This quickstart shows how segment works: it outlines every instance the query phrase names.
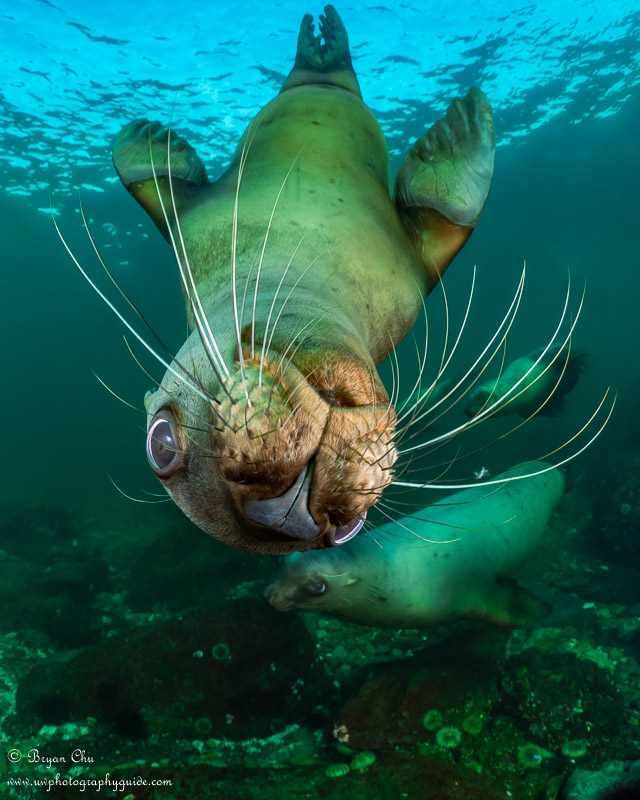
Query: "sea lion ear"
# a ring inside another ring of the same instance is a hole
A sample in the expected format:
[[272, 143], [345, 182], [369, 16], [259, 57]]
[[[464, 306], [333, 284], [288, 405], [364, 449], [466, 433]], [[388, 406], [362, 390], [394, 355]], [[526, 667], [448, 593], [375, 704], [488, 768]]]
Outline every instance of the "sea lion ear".
[[350, 586], [355, 584], [359, 582], [360, 578], [356, 576], [351, 576], [344, 582], [344, 586]]
[[127, 124], [116, 136], [113, 145], [113, 163], [122, 183], [147, 212], [164, 237], [168, 238], [167, 220], [171, 223], [177, 214], [193, 201], [201, 189], [209, 183], [204, 165], [193, 148], [176, 133], [156, 122], [140, 119]]
[[435, 285], [471, 233], [479, 217], [488, 193], [493, 173], [495, 143], [492, 111], [488, 99], [478, 88], [472, 88], [463, 99], [457, 98], [452, 101], [444, 118], [435, 123], [411, 148], [398, 174], [394, 189], [394, 201], [399, 215], [423, 263], [428, 276], [430, 290]]
[[144, 403], [145, 409], [148, 413], [153, 400], [153, 399], [157, 392], [157, 389], [149, 389], [145, 394], [144, 399]]

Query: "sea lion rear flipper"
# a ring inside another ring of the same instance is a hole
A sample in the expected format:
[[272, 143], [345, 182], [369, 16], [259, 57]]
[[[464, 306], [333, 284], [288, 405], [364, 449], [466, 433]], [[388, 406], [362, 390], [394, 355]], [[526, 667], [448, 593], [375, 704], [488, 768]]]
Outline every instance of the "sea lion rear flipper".
[[578, 613], [582, 607], [582, 601], [572, 596], [557, 593], [542, 586], [506, 577], [499, 577], [491, 587], [484, 587], [481, 598], [477, 598], [473, 606], [473, 612], [469, 616], [482, 619], [493, 624], [511, 627], [543, 627], [555, 625]]
[[427, 270], [430, 289], [438, 282], [446, 268], [470, 235], [479, 217], [488, 193], [493, 172], [495, 142], [491, 107], [485, 95], [478, 88], [471, 88], [464, 98], [457, 98], [452, 101], [444, 118], [435, 123], [413, 146], [407, 155], [395, 181], [394, 200], [398, 213]]
[[[168, 235], [165, 213], [170, 222], [196, 197], [201, 188], [209, 183], [204, 165], [193, 148], [177, 134], [157, 122], [140, 119], [127, 124], [117, 135], [113, 144], [113, 163], [123, 184], [147, 212], [166, 239]], [[172, 174], [169, 182], [169, 166]]]
[[333, 5], [327, 5], [324, 10], [326, 15], [320, 15], [319, 35], [314, 35], [313, 18], [309, 13], [303, 17], [298, 38], [296, 57], [293, 69], [282, 86], [282, 92], [300, 85], [324, 84], [336, 86], [348, 90], [361, 98], [358, 82], [353, 70], [346, 29]]

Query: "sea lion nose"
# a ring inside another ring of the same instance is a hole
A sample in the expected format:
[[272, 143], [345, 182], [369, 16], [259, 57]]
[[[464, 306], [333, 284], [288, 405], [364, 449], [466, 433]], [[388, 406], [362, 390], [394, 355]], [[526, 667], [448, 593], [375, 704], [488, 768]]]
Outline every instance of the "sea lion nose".
[[313, 470], [311, 461], [302, 471], [292, 486], [282, 496], [255, 501], [248, 501], [244, 506], [244, 512], [249, 519], [279, 531], [294, 539], [307, 540], [315, 538], [318, 534], [320, 529], [308, 510], [309, 492]]

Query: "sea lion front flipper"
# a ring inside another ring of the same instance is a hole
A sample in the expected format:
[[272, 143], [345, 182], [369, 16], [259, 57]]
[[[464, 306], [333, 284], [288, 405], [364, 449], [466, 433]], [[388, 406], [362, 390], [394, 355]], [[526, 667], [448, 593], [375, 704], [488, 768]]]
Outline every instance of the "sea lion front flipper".
[[430, 289], [435, 285], [471, 233], [479, 217], [488, 193], [493, 172], [495, 143], [492, 112], [488, 99], [478, 88], [471, 88], [464, 98], [457, 98], [452, 101], [444, 118], [435, 123], [413, 146], [407, 155], [395, 181], [394, 200], [398, 213], [427, 270]]
[[[113, 163], [122, 183], [148, 213], [166, 239], [168, 235], [165, 213], [170, 222], [196, 197], [202, 187], [209, 183], [204, 165], [195, 151], [185, 139], [157, 122], [150, 122], [145, 119], [137, 119], [126, 125], [115, 138], [113, 145]], [[169, 182], [169, 166], [172, 174]]]
[[353, 70], [347, 32], [343, 23], [335, 8], [331, 5], [327, 5], [324, 10], [326, 15], [320, 15], [320, 34], [315, 36], [312, 15], [306, 14], [302, 20], [298, 38], [296, 57], [293, 69], [283, 84], [281, 92], [297, 86], [323, 84], [335, 86], [345, 89], [361, 97], [358, 81]]

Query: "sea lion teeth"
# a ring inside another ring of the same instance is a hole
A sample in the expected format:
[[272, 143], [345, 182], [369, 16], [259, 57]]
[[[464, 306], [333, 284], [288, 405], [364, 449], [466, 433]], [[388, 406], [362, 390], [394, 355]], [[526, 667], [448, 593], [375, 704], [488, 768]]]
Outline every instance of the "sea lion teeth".
[[[382, 130], [364, 102], [352, 66], [346, 31], [334, 7], [327, 6], [316, 35], [311, 15], [302, 18], [295, 63], [280, 92], [249, 124], [226, 171], [213, 182], [190, 143], [158, 122], [139, 119], [124, 127], [113, 143], [113, 163], [125, 187], [144, 208], [173, 249], [181, 277], [190, 330], [187, 340], [170, 362], [159, 388], [144, 399], [150, 425], [173, 440], [177, 457], [172, 459], [155, 439], [147, 444], [150, 466], [185, 514], [209, 534], [241, 550], [276, 554], [327, 548], [350, 538], [391, 481], [397, 454], [395, 439], [396, 413], [376, 369], [409, 331], [423, 308], [423, 301], [471, 233], [486, 199], [493, 169], [494, 136], [490, 104], [478, 88], [453, 101], [446, 115], [418, 140], [407, 155], [391, 193], [388, 151]], [[313, 476], [289, 506], [289, 493], [313, 462]]]

